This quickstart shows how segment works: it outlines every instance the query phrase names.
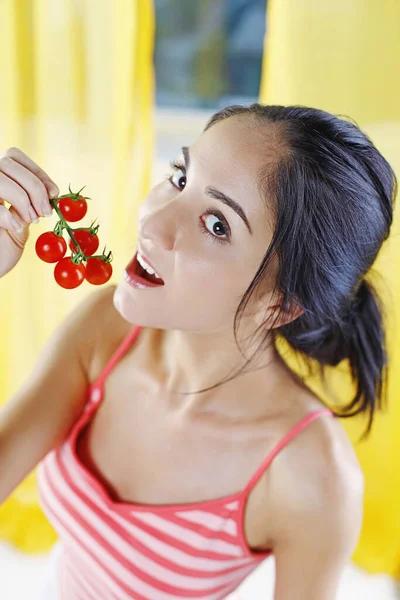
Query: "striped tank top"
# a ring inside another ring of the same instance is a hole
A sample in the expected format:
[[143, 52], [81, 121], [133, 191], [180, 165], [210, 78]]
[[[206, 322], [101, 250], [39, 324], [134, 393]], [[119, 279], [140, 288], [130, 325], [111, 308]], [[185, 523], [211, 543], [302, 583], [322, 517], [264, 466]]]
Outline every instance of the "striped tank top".
[[77, 453], [76, 439], [92, 417], [102, 400], [104, 380], [136, 339], [141, 327], [135, 326], [113, 355], [101, 374], [88, 390], [88, 400], [82, 413], [64, 441], [47, 454], [38, 465], [37, 477], [40, 506], [59, 537], [60, 551], [57, 569], [58, 600], [175, 600], [179, 598], [202, 600], [218, 600], [227, 598], [262, 561], [272, 554], [272, 550], [254, 551], [247, 545], [244, 534], [244, 513], [248, 495], [278, 452], [313, 421], [325, 413], [335, 416], [327, 407], [310, 413], [289, 431], [270, 452], [242, 490], [226, 497], [185, 504], [149, 504], [115, 501], [104, 484], [97, 479]]

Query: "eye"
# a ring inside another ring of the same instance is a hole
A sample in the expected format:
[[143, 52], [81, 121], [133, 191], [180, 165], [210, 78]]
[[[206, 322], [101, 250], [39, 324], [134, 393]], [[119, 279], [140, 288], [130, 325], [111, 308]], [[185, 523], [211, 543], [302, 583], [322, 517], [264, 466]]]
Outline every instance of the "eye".
[[[231, 236], [230, 228], [224, 216], [220, 211], [210, 208], [201, 217], [199, 223], [199, 229], [214, 241], [219, 243], [223, 243], [229, 240]], [[181, 163], [178, 161], [171, 161], [170, 166], [176, 173], [167, 178], [168, 180], [173, 186], [181, 191], [185, 188], [187, 181], [187, 173], [185, 164]]]
[[[169, 176], [169, 181], [177, 188], [181, 190], [186, 186], [186, 166], [175, 161], [171, 161], [170, 164], [171, 168], [177, 172], [170, 177]], [[179, 176], [179, 172], [183, 173], [183, 175]]]
[[208, 209], [205, 215], [200, 218], [202, 223], [201, 227], [204, 231], [206, 233], [211, 236], [218, 241], [229, 240], [229, 229], [223, 216], [219, 214], [219, 211]]

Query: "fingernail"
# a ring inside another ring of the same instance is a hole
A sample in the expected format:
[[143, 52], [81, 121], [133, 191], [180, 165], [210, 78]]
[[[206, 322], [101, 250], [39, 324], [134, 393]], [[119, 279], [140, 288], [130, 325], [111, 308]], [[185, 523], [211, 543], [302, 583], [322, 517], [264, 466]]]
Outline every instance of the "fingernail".
[[56, 197], [59, 195], [59, 191], [58, 187], [54, 184], [50, 182], [48, 187], [49, 191], [51, 197]]
[[49, 203], [45, 201], [44, 201], [42, 205], [42, 210], [45, 216], [48, 217], [52, 216], [52, 209]]
[[29, 214], [33, 223], [39, 223], [39, 219], [38, 219], [37, 215], [31, 206], [29, 208]]
[[24, 229], [18, 221], [13, 217], [11, 219], [13, 228], [16, 232], [21, 233], [23, 230]]

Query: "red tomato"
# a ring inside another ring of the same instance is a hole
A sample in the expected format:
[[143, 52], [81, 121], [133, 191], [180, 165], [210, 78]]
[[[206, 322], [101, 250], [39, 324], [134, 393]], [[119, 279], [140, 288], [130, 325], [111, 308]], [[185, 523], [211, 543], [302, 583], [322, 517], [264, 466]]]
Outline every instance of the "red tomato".
[[112, 275], [112, 267], [110, 263], [105, 263], [102, 258], [90, 258], [87, 260], [85, 277], [88, 282], [94, 285], [101, 285], [105, 283], [109, 280]]
[[85, 268], [84, 264], [77, 264], [73, 263], [71, 257], [64, 257], [56, 264], [54, 271], [54, 277], [57, 283], [62, 287], [66, 289], [72, 289], [77, 287], [82, 284], [85, 278]]
[[[89, 231], [82, 229], [83, 230], [74, 231], [73, 233], [76, 240], [85, 256], [90, 256], [94, 254], [98, 248], [99, 244], [99, 240], [97, 235], [91, 235]], [[71, 238], [69, 245], [71, 250], [76, 253], [77, 249], [74, 243]]]
[[39, 258], [45, 262], [50, 263], [54, 263], [60, 261], [64, 256], [67, 249], [67, 244], [65, 240], [62, 236], [58, 236], [53, 232], [48, 231], [40, 235], [36, 242], [35, 247], [36, 253]]
[[79, 194], [78, 196], [79, 200], [76, 200], [71, 197], [65, 197], [60, 199], [57, 204], [65, 220], [69, 222], [75, 222], [80, 220], [86, 215], [87, 211], [87, 201], [83, 196]]

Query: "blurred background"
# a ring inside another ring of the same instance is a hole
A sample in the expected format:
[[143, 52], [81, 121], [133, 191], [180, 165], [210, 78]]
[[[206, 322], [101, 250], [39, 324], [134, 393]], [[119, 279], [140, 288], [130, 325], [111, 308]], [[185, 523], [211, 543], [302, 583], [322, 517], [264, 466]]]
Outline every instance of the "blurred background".
[[[149, 188], [169, 172], [169, 161], [176, 158], [182, 145], [191, 145], [213, 112], [232, 103], [299, 104], [316, 107], [356, 120], [400, 176], [400, 3], [396, 0], [268, 0], [0, 0], [0, 153], [13, 145], [20, 148], [42, 166], [57, 183], [62, 194], [82, 189], [92, 198], [85, 224], [98, 217], [100, 242], [114, 252], [112, 283], [117, 283], [135, 248], [137, 211]], [[341, 421], [353, 443], [364, 472], [366, 485], [363, 531], [351, 562], [343, 573], [338, 599], [399, 599], [400, 559], [400, 326], [400, 270], [399, 215], [397, 209], [391, 236], [383, 247], [371, 273], [386, 305], [390, 368], [387, 412], [377, 415], [370, 439], [358, 442], [366, 423], [359, 417]], [[33, 249], [38, 235], [54, 226], [56, 218], [31, 226], [31, 235], [21, 263], [0, 282], [0, 405], [10, 399], [34, 367], [40, 349], [60, 321], [94, 289], [86, 282], [75, 290], [63, 290], [55, 284], [51, 267], [38, 260]], [[9, 600], [38, 598], [39, 590], [48, 571], [49, 553], [57, 538], [39, 507], [34, 470], [0, 508], [0, 597]], [[269, 558], [251, 575], [232, 598], [272, 600], [274, 577], [273, 558]], [[329, 403], [346, 403], [353, 391], [346, 363], [328, 372], [329, 387], [320, 390], [318, 381], [306, 380]], [[290, 366], [304, 376], [301, 365], [288, 349]]]

